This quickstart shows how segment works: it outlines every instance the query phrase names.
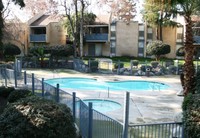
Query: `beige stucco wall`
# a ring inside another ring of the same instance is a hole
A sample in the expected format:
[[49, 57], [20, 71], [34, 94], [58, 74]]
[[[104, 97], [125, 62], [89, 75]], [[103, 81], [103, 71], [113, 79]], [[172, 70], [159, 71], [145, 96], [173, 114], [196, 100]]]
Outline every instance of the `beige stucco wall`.
[[137, 56], [138, 52], [138, 22], [131, 22], [128, 24], [124, 23], [126, 22], [117, 22], [116, 27], [116, 56]]
[[47, 27], [49, 29], [47, 29], [49, 34], [47, 34], [48, 40], [50, 46], [58, 45], [62, 45], [66, 44], [66, 33], [64, 28], [61, 23], [56, 23], [58, 22], [52, 23], [54, 22], [50, 23]]
[[163, 28], [163, 42], [169, 44], [171, 47], [171, 51], [170, 53], [165, 55], [167, 58], [175, 58], [176, 56], [176, 27], [172, 28], [174, 27], [167, 27]]

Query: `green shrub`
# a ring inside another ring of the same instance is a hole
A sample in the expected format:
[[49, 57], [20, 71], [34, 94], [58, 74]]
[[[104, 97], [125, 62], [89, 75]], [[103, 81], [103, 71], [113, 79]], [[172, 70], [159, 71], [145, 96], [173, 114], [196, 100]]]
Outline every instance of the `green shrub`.
[[134, 66], [138, 66], [139, 62], [138, 60], [132, 60], [132, 65]]
[[7, 100], [8, 100], [9, 103], [11, 103], [15, 102], [20, 99], [23, 98], [28, 97], [26, 96], [31, 96], [32, 94], [32, 92], [28, 90], [22, 89], [17, 89], [19, 90], [15, 90], [11, 92]]
[[158, 66], [159, 62], [157, 61], [152, 61], [151, 64], [152, 67], [155, 68]]
[[7, 87], [3, 86], [1, 87], [0, 88], [0, 97], [2, 97], [6, 98], [10, 95], [11, 91], [15, 90], [14, 89], [13, 87]]
[[117, 69], [119, 68], [117, 67], [123, 68], [124, 67], [124, 63], [120, 62], [121, 63], [118, 62], [114, 64], [114, 68]]
[[44, 99], [35, 96], [31, 96], [26, 98], [21, 99], [14, 103], [9, 104], [0, 117], [0, 128], [1, 134], [0, 132], [0, 137], [21, 138], [29, 138], [27, 137], [34, 138], [75, 138], [76, 136], [76, 131], [70, 109], [65, 105], [57, 104], [52, 101]]
[[185, 97], [183, 103], [182, 107], [183, 109], [183, 121], [185, 128], [184, 127], [185, 131], [185, 132], [189, 134], [190, 138], [199, 138], [200, 136], [200, 94], [189, 94], [189, 95]]

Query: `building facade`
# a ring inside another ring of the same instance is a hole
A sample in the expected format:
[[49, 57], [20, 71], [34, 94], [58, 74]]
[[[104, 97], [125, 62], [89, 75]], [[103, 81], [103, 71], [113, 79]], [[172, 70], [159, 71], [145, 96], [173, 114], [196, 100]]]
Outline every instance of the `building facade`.
[[[151, 41], [156, 40], [157, 36], [157, 30], [147, 26], [146, 24], [142, 24], [135, 21], [130, 21], [129, 23], [121, 21], [112, 21], [109, 15], [103, 15], [101, 16], [97, 16], [96, 22], [92, 25], [84, 25], [84, 37], [83, 56], [105, 56], [109, 57], [118, 56], [143, 57], [147, 57], [146, 52], [146, 48], [147, 44]], [[24, 29], [24, 34], [22, 40], [25, 44], [19, 46], [26, 54], [30, 46], [38, 46], [42, 45], [49, 46], [61, 45], [65, 45], [67, 41], [67, 34], [66, 29], [63, 27], [61, 18], [56, 18], [50, 15], [42, 14], [38, 14], [29, 20], [26, 25], [26, 29]], [[165, 56], [168, 58], [176, 58], [176, 53], [177, 49], [183, 46], [184, 40], [184, 27], [183, 26], [179, 27], [163, 27], [163, 42], [169, 44], [171, 47], [171, 52]]]

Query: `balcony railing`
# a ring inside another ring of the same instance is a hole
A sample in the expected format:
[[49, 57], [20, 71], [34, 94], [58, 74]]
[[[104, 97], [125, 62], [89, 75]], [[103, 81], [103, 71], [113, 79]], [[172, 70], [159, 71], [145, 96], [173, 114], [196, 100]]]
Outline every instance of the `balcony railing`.
[[86, 34], [85, 37], [85, 41], [88, 42], [107, 42], [108, 40], [108, 34], [106, 33], [102, 33], [104, 34]]
[[31, 34], [30, 37], [30, 42], [46, 42], [47, 41], [46, 38], [46, 34]]
[[194, 42], [192, 43], [200, 45], [200, 36], [193, 36], [193, 40]]

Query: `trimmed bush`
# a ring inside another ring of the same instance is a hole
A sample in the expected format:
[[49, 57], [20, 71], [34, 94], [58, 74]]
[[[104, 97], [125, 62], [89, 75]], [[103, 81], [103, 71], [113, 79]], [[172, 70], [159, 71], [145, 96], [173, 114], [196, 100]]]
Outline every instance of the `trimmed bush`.
[[200, 94], [188, 94], [184, 99], [182, 107], [183, 111], [183, 121], [185, 128], [184, 128], [186, 133], [188, 133], [190, 138], [200, 138]]
[[153, 68], [157, 68], [157, 67], [159, 64], [159, 62], [157, 61], [153, 61], [152, 60], [151, 65]]
[[15, 90], [11, 92], [7, 100], [8, 100], [9, 103], [11, 103], [15, 102], [20, 99], [23, 98], [25, 98], [29, 96], [33, 95], [31, 91], [23, 89], [17, 89], [19, 90]]
[[57, 104], [52, 101], [44, 99], [35, 96], [31, 96], [26, 98], [21, 99], [14, 103], [9, 104], [0, 117], [0, 128], [1, 134], [0, 132], [0, 137], [21, 138], [29, 138], [27, 137], [34, 138], [75, 138], [76, 136], [76, 131], [70, 109], [65, 105]]
[[132, 60], [132, 65], [134, 66], [138, 66], [139, 65], [139, 61], [137, 60]]
[[117, 69], [118, 69], [119, 65], [121, 69], [122, 68], [124, 67], [124, 63], [120, 62], [121, 63], [118, 62], [114, 64], [114, 68]]
[[4, 86], [0, 87], [0, 97], [6, 98], [10, 95], [11, 91], [14, 91], [14, 88], [12, 87], [7, 87]]

